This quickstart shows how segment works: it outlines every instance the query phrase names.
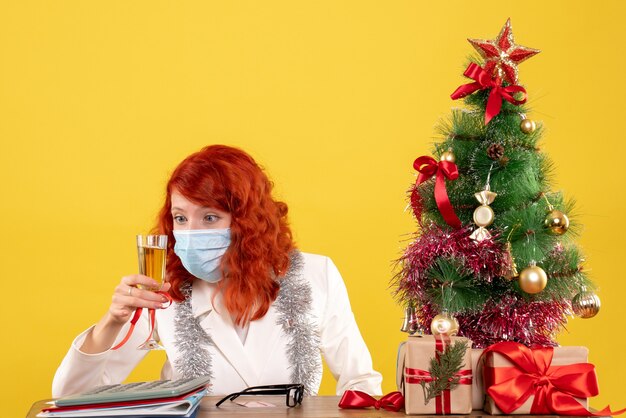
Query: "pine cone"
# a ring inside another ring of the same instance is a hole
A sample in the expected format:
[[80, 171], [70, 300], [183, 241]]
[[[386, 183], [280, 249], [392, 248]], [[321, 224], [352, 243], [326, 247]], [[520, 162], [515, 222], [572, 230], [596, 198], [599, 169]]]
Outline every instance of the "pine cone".
[[500, 144], [491, 144], [487, 149], [487, 154], [489, 158], [495, 161], [500, 160], [504, 155], [505, 150], [503, 146]]

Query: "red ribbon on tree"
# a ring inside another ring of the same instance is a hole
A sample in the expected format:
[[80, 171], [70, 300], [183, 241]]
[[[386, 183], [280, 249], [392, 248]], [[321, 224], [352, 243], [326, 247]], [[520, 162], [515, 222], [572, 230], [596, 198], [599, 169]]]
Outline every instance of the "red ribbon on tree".
[[[423, 381], [428, 383], [436, 379], [432, 377], [431, 373], [425, 370], [406, 367], [404, 371], [405, 377], [405, 382], [408, 384], [419, 384]], [[436, 414], [440, 415], [445, 414], [451, 414], [451, 394], [449, 389], [447, 389], [435, 397], [435, 406]], [[439, 355], [445, 351], [445, 346], [450, 344], [450, 338], [446, 335], [440, 335], [435, 337], [435, 353], [437, 360], [441, 356]], [[458, 384], [468, 385], [472, 385], [472, 371], [468, 369], [458, 371], [455, 375], [460, 377]]]
[[485, 367], [484, 372], [487, 391], [498, 407], [506, 414], [510, 414], [524, 404], [530, 396], [534, 396], [530, 414], [546, 415], [551, 414], [578, 416], [608, 416], [622, 414], [626, 409], [611, 411], [609, 405], [600, 411], [594, 412], [589, 411], [574, 398], [587, 398], [595, 396], [599, 393], [597, 378], [593, 365], [588, 363], [581, 363], [558, 366], [551, 366], [553, 351], [553, 347], [546, 347], [531, 349], [521, 344], [513, 342], [501, 342], [488, 347], [483, 354], [498, 353], [510, 361], [516, 367]]
[[413, 166], [419, 173], [416, 183], [416, 188], [413, 190], [411, 198], [412, 206], [416, 217], [419, 221], [421, 217], [422, 206], [417, 188], [420, 184], [424, 182], [436, 174], [436, 179], [434, 193], [437, 206], [446, 223], [457, 230], [462, 226], [461, 222], [455, 213], [447, 193], [445, 179], [454, 180], [458, 178], [458, 169], [455, 163], [448, 161], [441, 161], [437, 162], [434, 158], [427, 156], [421, 156], [414, 161]]
[[[522, 86], [516, 85], [502, 86], [502, 82], [500, 78], [493, 79], [483, 68], [474, 63], [470, 63], [463, 75], [476, 81], [475, 82], [466, 84], [459, 87], [450, 95], [453, 100], [462, 98], [479, 90], [491, 89], [487, 103], [485, 114], [485, 125], [500, 112], [503, 99], [513, 104], [518, 106], [526, 102], [526, 91]], [[513, 97], [513, 93], [523, 92], [523, 98], [519, 101]]]
[[338, 406], [345, 409], [355, 409], [373, 407], [377, 410], [381, 409], [396, 412], [404, 407], [404, 398], [401, 392], [392, 392], [382, 397], [378, 400], [364, 392], [356, 390], [348, 390], [344, 392]]

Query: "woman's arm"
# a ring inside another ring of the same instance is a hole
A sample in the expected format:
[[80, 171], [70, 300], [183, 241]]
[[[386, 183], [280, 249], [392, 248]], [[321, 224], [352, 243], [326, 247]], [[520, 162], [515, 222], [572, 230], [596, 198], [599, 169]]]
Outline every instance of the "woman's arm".
[[327, 303], [322, 323], [322, 331], [321, 338], [323, 355], [329, 368], [337, 381], [336, 395], [340, 395], [347, 389], [360, 390], [373, 395], [382, 395], [381, 387], [382, 375], [373, 369], [372, 359], [368, 349], [361, 335], [349, 302], [347, 290], [340, 274], [333, 262], [327, 258], [326, 272], [327, 280]]
[[[129, 321], [138, 307], [158, 309], [162, 307], [163, 296], [151, 291], [135, 288], [136, 285], [158, 287], [155, 281], [148, 277], [140, 275], [125, 276], [116, 288], [108, 311], [97, 324], [84, 332], [75, 339], [57, 371], [53, 380], [52, 397], [59, 397], [81, 392], [100, 385], [121, 383], [148, 352], [144, 350], [137, 350], [138, 346], [146, 340], [150, 327], [146, 308], [141, 316], [132, 335], [125, 345], [114, 351], [109, 349], [125, 336], [130, 326]], [[165, 283], [162, 288], [163, 292], [169, 290], [170, 285]]]

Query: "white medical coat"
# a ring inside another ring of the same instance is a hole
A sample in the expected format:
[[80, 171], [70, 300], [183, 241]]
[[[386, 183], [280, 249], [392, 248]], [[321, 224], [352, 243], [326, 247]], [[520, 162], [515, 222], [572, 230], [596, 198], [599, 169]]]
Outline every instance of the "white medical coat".
[[[242, 342], [224, 305], [219, 291], [215, 297], [216, 285], [200, 280], [195, 280], [192, 287], [191, 306], [194, 317], [198, 319], [200, 325], [212, 339], [214, 344], [208, 347], [212, 363], [212, 382], [211, 393], [217, 395], [233, 393], [251, 386], [291, 382], [290, 362], [287, 356], [286, 347], [290, 340], [277, 323], [279, 313], [273, 304], [264, 317], [250, 323], [247, 338]], [[328, 257], [303, 253], [303, 277], [310, 284], [312, 296], [311, 311], [311, 322], [316, 329], [320, 338], [320, 351], [337, 382], [336, 391], [338, 396], [348, 389], [360, 390], [375, 395], [380, 395], [382, 376], [373, 370], [371, 356], [360, 333], [351, 309], [346, 288], [338, 270]], [[79, 351], [89, 328], [75, 339], [57, 371], [53, 380], [52, 395], [58, 397], [80, 392], [99, 385], [121, 383], [148, 352], [136, 348], [146, 337], [149, 331], [147, 315], [143, 315], [129, 341], [117, 351], [110, 350], [96, 354], [89, 354]], [[161, 371], [161, 379], [175, 379], [181, 377], [174, 365], [180, 354], [174, 340], [174, 325], [175, 309], [169, 308], [157, 311], [157, 332], [167, 354], [167, 360]], [[316, 380], [310, 389], [316, 395], [321, 380], [322, 370], [321, 365], [316, 372]], [[125, 335], [129, 324], [119, 334], [118, 341]]]

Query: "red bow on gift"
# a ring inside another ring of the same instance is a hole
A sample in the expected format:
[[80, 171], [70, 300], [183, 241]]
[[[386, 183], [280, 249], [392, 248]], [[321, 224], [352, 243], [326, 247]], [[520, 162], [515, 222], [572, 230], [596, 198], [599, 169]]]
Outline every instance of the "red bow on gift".
[[[461, 222], [455, 213], [447, 193], [445, 179], [452, 180], [457, 179], [459, 174], [457, 167], [453, 162], [447, 161], [443, 161], [437, 162], [434, 158], [427, 156], [421, 156], [415, 160], [413, 166], [419, 173], [416, 183], [416, 187], [436, 174], [436, 181], [434, 190], [435, 198], [439, 210], [447, 224], [457, 229], [461, 228]], [[417, 189], [413, 189], [411, 200], [416, 218], [420, 221], [421, 213], [421, 203]]]
[[366, 393], [356, 390], [348, 390], [344, 392], [338, 406], [345, 409], [352, 409], [373, 407], [377, 410], [381, 408], [390, 411], [396, 412], [404, 407], [404, 396], [399, 392], [392, 392], [382, 397], [378, 400]]
[[513, 342], [501, 342], [487, 348], [483, 355], [493, 352], [501, 355], [508, 359], [516, 367], [485, 367], [485, 384], [487, 391], [498, 407], [506, 414], [510, 414], [521, 406], [531, 395], [535, 396], [529, 413], [544, 415], [551, 414], [585, 416], [602, 416], [617, 415], [623, 413], [626, 409], [618, 411], [611, 411], [609, 406], [598, 412], [590, 412], [579, 403], [574, 397], [585, 398], [596, 396], [599, 392], [596, 374], [593, 365], [588, 363], [581, 363], [558, 366], [551, 366], [553, 354], [553, 347], [548, 347], [531, 349], [521, 344]]
[[[511, 85], [506, 87], [502, 87], [500, 78], [493, 79], [483, 68], [472, 62], [465, 71], [463, 75], [476, 81], [475, 82], [466, 84], [459, 87], [452, 93], [451, 98], [454, 100], [462, 98], [476, 91], [491, 88], [486, 108], [485, 117], [485, 125], [500, 112], [503, 99], [515, 105], [520, 105], [526, 103], [526, 91], [522, 86], [516, 85]], [[513, 97], [513, 93], [523, 92], [523, 99], [518, 100]]]

